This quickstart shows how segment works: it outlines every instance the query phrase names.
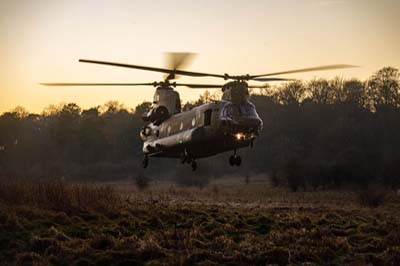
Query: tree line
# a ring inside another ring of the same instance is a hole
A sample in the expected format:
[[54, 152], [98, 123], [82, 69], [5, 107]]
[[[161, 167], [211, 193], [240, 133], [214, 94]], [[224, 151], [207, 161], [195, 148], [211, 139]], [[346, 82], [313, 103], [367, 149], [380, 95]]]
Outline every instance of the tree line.
[[[199, 160], [199, 172], [193, 173], [175, 161], [158, 159], [151, 160], [150, 167], [145, 174], [157, 179], [174, 178], [184, 183], [190, 180], [206, 180], [224, 175], [247, 175], [257, 173], [267, 173], [275, 185], [289, 186], [292, 190], [305, 189], [318, 189], [347, 186], [365, 186], [371, 183], [379, 183], [392, 188], [400, 186], [400, 71], [391, 67], [385, 67], [366, 80], [333, 78], [329, 80], [294, 81], [252, 92], [251, 99], [264, 123], [264, 127], [252, 150], [239, 150], [244, 160], [242, 168], [230, 168], [227, 162], [228, 154], [219, 155], [213, 160]], [[95, 181], [125, 179], [137, 174], [144, 174], [140, 165], [142, 144], [138, 134], [144, 123], [141, 119], [141, 115], [151, 103], [145, 102], [130, 110], [116, 101], [110, 101], [104, 105], [82, 110], [78, 105], [71, 103], [48, 107], [40, 114], [28, 113], [25, 109], [18, 107], [0, 116], [0, 176], [45, 177]], [[214, 99], [219, 95], [206, 92], [196, 101], [187, 105], [194, 106]]]

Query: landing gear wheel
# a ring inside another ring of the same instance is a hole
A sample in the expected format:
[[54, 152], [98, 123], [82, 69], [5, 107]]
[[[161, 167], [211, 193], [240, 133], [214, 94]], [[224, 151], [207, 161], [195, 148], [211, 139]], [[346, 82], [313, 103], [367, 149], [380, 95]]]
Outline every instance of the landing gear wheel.
[[145, 155], [142, 162], [143, 168], [147, 168], [149, 163], [149, 160], [147, 155]]
[[229, 162], [230, 166], [240, 166], [242, 162], [242, 160], [240, 156], [235, 155], [231, 155], [229, 158]]
[[229, 162], [230, 166], [234, 166], [236, 163], [236, 157], [233, 155], [232, 154], [229, 158]]
[[240, 166], [242, 162], [242, 160], [240, 156], [237, 156], [235, 160], [235, 164], [236, 166]]
[[192, 171], [196, 171], [197, 167], [197, 162], [194, 160], [193, 159], [191, 163]]
[[183, 153], [180, 158], [180, 160], [181, 164], [185, 164], [187, 161], [187, 159], [185, 155]]
[[183, 164], [187, 163], [190, 164], [191, 162], [191, 160], [189, 156], [188, 157], [188, 153], [186, 149], [186, 147], [182, 153], [181, 152], [180, 158], [180, 162]]

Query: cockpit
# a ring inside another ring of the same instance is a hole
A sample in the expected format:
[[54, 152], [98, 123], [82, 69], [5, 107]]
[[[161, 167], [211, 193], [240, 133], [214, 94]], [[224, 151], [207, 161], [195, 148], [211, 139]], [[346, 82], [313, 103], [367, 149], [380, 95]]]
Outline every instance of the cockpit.
[[229, 103], [224, 106], [221, 112], [221, 117], [226, 118], [234, 119], [236, 117], [240, 117], [238, 116], [244, 117], [248, 117], [259, 118], [259, 117], [253, 104], [249, 103], [241, 104], [239, 104]]
[[220, 114], [221, 125], [224, 129], [225, 132], [229, 132], [233, 134], [239, 133], [244, 134], [258, 134], [262, 127], [262, 121], [258, 115], [256, 111], [255, 107], [252, 103], [248, 102], [242, 104], [238, 104], [229, 102], [222, 107]]

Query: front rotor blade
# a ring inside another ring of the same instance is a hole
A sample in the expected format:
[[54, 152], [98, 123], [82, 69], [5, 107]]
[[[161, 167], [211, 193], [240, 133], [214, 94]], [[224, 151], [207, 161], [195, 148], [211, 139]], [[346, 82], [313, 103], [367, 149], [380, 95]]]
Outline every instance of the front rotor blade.
[[249, 77], [252, 79], [260, 77], [271, 76], [276, 75], [287, 74], [298, 73], [315, 71], [330, 70], [336, 69], [353, 68], [358, 67], [358, 66], [343, 64], [338, 64], [334, 65], [328, 65], [315, 67], [298, 69], [286, 71], [270, 73], [266, 74], [258, 75], [253, 75]]
[[225, 76], [223, 75], [207, 73], [196, 72], [179, 70], [160, 68], [144, 66], [128, 64], [103, 61], [93, 60], [83, 59], [79, 59], [79, 62], [98, 64], [129, 68], [139, 69], [149, 71], [159, 72], [169, 74], [173, 73], [175, 74], [188, 76], [199, 77], [214, 77], [225, 78]]
[[[194, 89], [214, 89], [219, 88], [219, 89], [223, 87], [225, 85], [223, 84], [190, 84], [178, 83], [174, 85], [177, 86], [185, 86]], [[248, 85], [248, 88], [266, 88], [270, 86], [267, 84], [263, 85]]]
[[259, 81], [267, 82], [276, 81], [293, 81], [296, 79], [280, 78], [253, 78], [250, 80]]
[[185, 86], [194, 89], [207, 89], [222, 88], [223, 85], [211, 84], [191, 84], [177, 83], [176, 86]]
[[40, 85], [49, 86], [154, 86], [154, 83], [40, 83]]

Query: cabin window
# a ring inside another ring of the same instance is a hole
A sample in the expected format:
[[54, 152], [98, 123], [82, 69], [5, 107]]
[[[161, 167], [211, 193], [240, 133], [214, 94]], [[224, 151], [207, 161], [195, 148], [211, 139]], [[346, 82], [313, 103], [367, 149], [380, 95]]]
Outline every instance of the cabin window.
[[205, 111], [204, 114], [204, 126], [209, 126], [211, 125], [211, 121], [212, 109], [209, 109]]

